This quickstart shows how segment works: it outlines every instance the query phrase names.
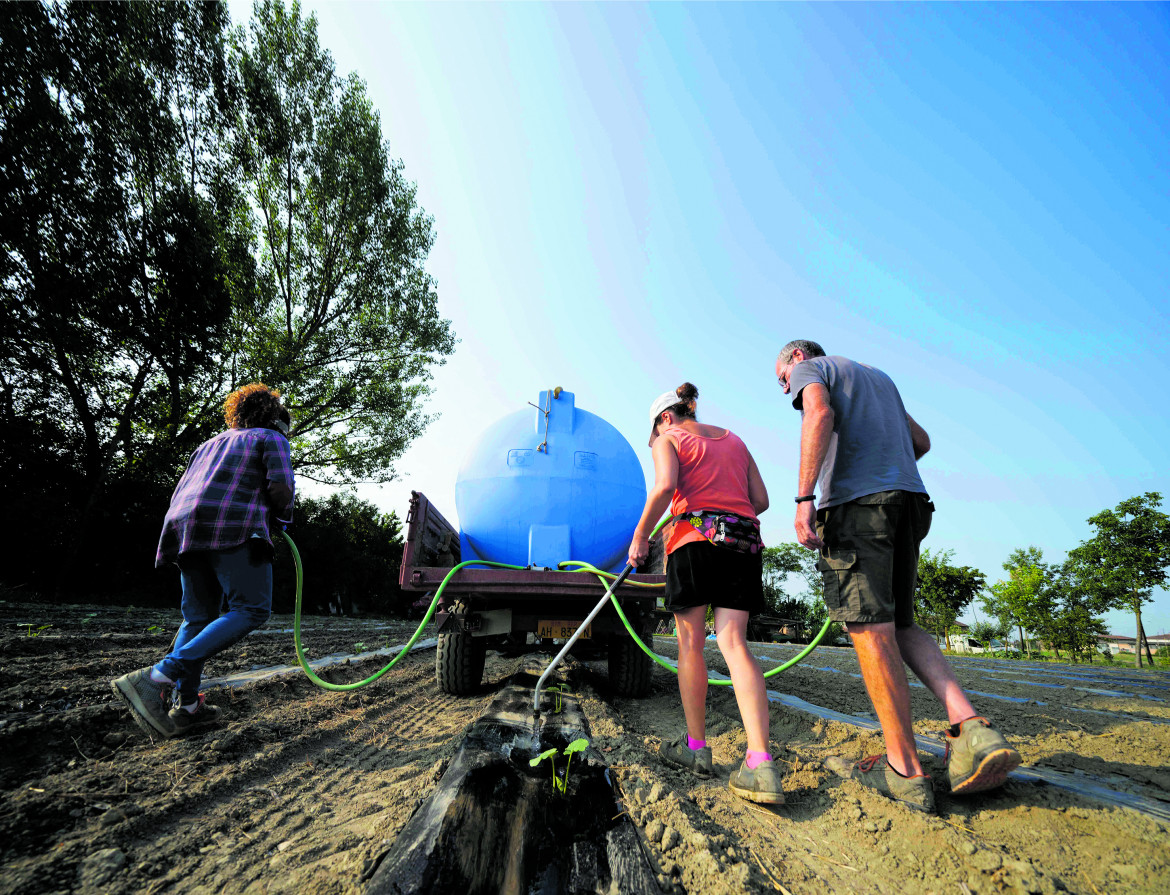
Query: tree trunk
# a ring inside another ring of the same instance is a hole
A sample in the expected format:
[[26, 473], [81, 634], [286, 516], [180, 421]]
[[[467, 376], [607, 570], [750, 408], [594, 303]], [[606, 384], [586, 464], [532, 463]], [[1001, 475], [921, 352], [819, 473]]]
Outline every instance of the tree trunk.
[[1144, 626], [1141, 621], [1139, 608], [1138, 613], [1138, 651], [1140, 656], [1140, 650], [1143, 644], [1145, 649], [1150, 668], [1155, 668], [1152, 653], [1146, 636], [1144, 630]]
[[89, 494], [73, 532], [69, 545], [64, 552], [57, 579], [55, 590], [58, 599], [62, 598], [71, 586], [81, 546], [95, 517], [105, 490], [106, 483], [118, 446], [128, 437], [135, 404], [143, 389], [153, 363], [153, 357], [148, 357], [144, 364], [139, 368], [111, 440], [102, 453], [100, 466], [87, 483]]
[[1018, 633], [1019, 631], [1021, 649], [1025, 650], [1029, 658], [1031, 658], [1030, 649], [1027, 642], [1024, 637], [1024, 634], [1022, 629], [1022, 625], [1018, 625]]
[[1143, 637], [1143, 628], [1141, 618], [1140, 602], [1135, 601], [1134, 608], [1135, 612], [1136, 624], [1135, 655], [1135, 667], [1142, 668], [1142, 661], [1141, 652]]

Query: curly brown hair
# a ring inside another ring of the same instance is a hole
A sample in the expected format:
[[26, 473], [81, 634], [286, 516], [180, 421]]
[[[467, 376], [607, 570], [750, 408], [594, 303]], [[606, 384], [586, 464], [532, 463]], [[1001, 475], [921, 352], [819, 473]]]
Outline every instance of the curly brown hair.
[[279, 390], [271, 389], [265, 384], [256, 382], [246, 385], [231, 393], [223, 403], [225, 422], [229, 428], [275, 428], [272, 423], [281, 419], [288, 420], [288, 413], [281, 401], [281, 394]]

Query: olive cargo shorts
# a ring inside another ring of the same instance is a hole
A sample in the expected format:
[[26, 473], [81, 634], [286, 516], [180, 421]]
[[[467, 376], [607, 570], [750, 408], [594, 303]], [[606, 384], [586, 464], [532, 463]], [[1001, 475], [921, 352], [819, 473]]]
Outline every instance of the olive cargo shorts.
[[843, 504], [819, 510], [817, 514], [817, 531], [824, 543], [817, 564], [824, 580], [824, 600], [830, 616], [836, 622], [881, 623], [893, 621], [899, 629], [914, 624], [914, 599], [920, 543], [929, 531], [934, 507], [927, 494], [903, 491], [887, 491], [864, 496]]

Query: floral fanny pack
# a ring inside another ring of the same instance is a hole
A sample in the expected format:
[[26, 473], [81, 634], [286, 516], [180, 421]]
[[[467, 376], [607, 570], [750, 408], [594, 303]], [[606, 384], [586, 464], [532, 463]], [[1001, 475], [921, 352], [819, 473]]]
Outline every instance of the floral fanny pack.
[[764, 548], [758, 522], [736, 515], [718, 511], [696, 510], [676, 515], [675, 520], [692, 526], [707, 540], [712, 544], [739, 552], [753, 554], [757, 553]]

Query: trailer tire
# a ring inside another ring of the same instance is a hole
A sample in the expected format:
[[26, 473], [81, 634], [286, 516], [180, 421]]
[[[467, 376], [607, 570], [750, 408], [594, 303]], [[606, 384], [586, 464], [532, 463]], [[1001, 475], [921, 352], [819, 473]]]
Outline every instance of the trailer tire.
[[[436, 679], [441, 691], [454, 695], [467, 695], [476, 691], [480, 685], [485, 664], [486, 646], [483, 638], [476, 638], [465, 632], [439, 633], [436, 651]], [[468, 611], [468, 604], [457, 600], [452, 607], [452, 612], [461, 613]]]
[[[629, 697], [641, 697], [650, 693], [653, 668], [653, 661], [631, 638], [622, 633], [615, 636], [610, 640], [608, 654], [608, 667], [610, 683], [618, 695]], [[649, 648], [653, 649], [653, 638], [649, 632], [640, 635]]]

